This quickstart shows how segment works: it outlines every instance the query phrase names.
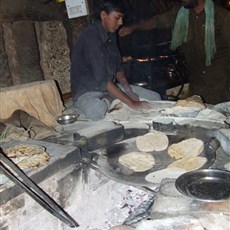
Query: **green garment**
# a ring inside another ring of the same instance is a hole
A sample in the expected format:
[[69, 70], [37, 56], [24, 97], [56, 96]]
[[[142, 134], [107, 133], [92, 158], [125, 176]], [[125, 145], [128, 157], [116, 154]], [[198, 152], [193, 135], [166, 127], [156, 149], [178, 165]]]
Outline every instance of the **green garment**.
[[[212, 61], [211, 66], [206, 66], [205, 61], [205, 48], [204, 44], [205, 34], [205, 13], [204, 11], [197, 15], [193, 10], [190, 10], [189, 19], [189, 23], [188, 38], [187, 42], [182, 44], [182, 51], [185, 55], [189, 76], [189, 85], [190, 95], [194, 95], [194, 94], [202, 96], [206, 103], [215, 104], [230, 100], [230, 24], [230, 11], [219, 6], [215, 6], [215, 34], [216, 48], [217, 50]], [[162, 15], [156, 16], [157, 28], [173, 28], [179, 8], [173, 8], [172, 10]]]

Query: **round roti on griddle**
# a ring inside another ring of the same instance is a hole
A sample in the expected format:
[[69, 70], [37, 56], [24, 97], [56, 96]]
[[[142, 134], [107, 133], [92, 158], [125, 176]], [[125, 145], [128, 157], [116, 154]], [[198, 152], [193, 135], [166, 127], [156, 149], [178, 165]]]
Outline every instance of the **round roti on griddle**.
[[167, 168], [179, 168], [183, 169], [187, 171], [190, 171], [195, 170], [200, 168], [207, 162], [207, 158], [203, 157], [196, 156], [194, 157], [186, 157], [182, 159], [176, 161], [170, 164], [169, 164]]
[[157, 131], [153, 131], [155, 132], [148, 133], [142, 136], [138, 136], [136, 139], [136, 145], [138, 149], [139, 150], [144, 152], [161, 151], [167, 149], [169, 142], [169, 140], [166, 134], [162, 132]]
[[177, 160], [180, 159], [187, 157], [193, 157], [197, 156], [203, 152], [204, 146], [203, 141], [196, 138], [190, 138], [177, 143], [173, 144], [169, 146], [168, 151], [169, 156]]
[[153, 156], [149, 153], [141, 152], [130, 152], [119, 157], [118, 160], [120, 164], [127, 167], [135, 172], [143, 172], [148, 170], [152, 168], [155, 164], [155, 160]]

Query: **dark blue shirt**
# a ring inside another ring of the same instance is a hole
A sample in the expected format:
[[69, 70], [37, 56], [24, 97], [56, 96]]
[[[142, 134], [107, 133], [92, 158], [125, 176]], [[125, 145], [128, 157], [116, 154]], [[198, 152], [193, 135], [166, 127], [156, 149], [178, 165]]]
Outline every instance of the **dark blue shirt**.
[[106, 91], [107, 84], [109, 80], [113, 80], [116, 73], [123, 70], [121, 58], [117, 42], [115, 33], [107, 33], [100, 21], [96, 21], [95, 23], [90, 25], [85, 29], [81, 33], [78, 37], [75, 46], [73, 50], [71, 64], [71, 89], [73, 98], [76, 99], [83, 94], [87, 92], [96, 91]]

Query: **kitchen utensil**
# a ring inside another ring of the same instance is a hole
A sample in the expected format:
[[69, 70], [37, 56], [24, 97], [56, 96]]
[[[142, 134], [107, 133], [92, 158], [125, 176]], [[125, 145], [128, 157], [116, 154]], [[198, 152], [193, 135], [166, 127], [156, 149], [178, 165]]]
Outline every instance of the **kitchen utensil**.
[[77, 119], [79, 116], [79, 114], [63, 114], [57, 117], [57, 122], [62, 125], [65, 125], [73, 123], [76, 121], [77, 121]]
[[200, 169], [183, 174], [176, 179], [175, 185], [178, 191], [187, 196], [195, 199], [207, 201], [220, 201], [228, 199], [230, 199], [230, 171], [217, 169]]
[[[1, 148], [0, 149], [0, 171], [17, 185], [30, 196], [44, 208], [56, 217], [66, 224], [71, 227], [77, 227], [79, 226], [77, 222], [66, 212], [47, 194], [33, 181], [12, 161], [5, 154]], [[8, 169], [10, 168], [13, 172], [12, 172]], [[15, 172], [17, 176], [14, 175]]]

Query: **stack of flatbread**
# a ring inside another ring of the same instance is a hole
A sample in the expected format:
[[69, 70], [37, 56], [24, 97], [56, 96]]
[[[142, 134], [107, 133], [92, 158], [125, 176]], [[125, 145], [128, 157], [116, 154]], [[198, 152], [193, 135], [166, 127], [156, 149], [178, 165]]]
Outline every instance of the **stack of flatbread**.
[[181, 117], [185, 116], [186, 117], [196, 117], [198, 113], [202, 110], [206, 108], [206, 107], [201, 97], [197, 95], [195, 95], [183, 100], [178, 100], [173, 106], [162, 111], [163, 114], [169, 114]]
[[46, 152], [44, 147], [43, 146], [35, 145], [23, 144], [19, 144], [21, 145], [15, 145], [15, 146], [4, 149], [4, 153], [16, 164], [22, 169], [24, 169], [37, 168], [46, 164], [49, 160], [49, 154]]
[[198, 95], [193, 95], [193, 96], [186, 98], [188, 99], [182, 100], [178, 100], [174, 106], [174, 107], [178, 106], [185, 107], [192, 107], [196, 108], [205, 109], [206, 107], [206, 106], [203, 101], [201, 97]]

